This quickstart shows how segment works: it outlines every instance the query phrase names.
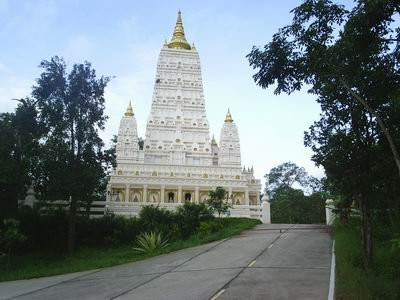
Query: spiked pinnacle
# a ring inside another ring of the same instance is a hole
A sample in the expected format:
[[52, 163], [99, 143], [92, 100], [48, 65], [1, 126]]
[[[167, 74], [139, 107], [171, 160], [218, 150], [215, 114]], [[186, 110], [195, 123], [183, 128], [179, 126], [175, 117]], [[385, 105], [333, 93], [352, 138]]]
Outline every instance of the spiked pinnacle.
[[214, 135], [212, 136], [211, 145], [217, 145], [217, 143], [215, 139]]
[[175, 27], [171, 41], [168, 45], [169, 48], [183, 49], [190, 50], [191, 48], [190, 44], [186, 40], [182, 21], [181, 14], [180, 10], [179, 9], [177, 19]]
[[131, 101], [129, 101], [129, 104], [127, 109], [125, 113], [125, 116], [134, 116], [133, 110], [131, 105]]
[[228, 111], [226, 115], [225, 122], [232, 123], [233, 121], [229, 108]]

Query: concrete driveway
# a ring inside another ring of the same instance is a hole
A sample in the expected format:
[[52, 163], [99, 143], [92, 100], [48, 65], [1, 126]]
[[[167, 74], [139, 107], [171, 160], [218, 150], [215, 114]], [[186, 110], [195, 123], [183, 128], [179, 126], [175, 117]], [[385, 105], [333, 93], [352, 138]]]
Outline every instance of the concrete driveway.
[[327, 299], [329, 287], [332, 243], [328, 227], [321, 225], [291, 225], [273, 224], [271, 225], [261, 225], [236, 237], [172, 253], [133, 263], [92, 271], [28, 280], [0, 283], [0, 299], [124, 299], [215, 299]]

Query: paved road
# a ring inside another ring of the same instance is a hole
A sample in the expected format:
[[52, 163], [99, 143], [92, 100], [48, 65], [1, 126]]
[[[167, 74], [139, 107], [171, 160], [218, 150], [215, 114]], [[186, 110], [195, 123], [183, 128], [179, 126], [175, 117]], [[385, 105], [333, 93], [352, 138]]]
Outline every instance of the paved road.
[[98, 270], [38, 279], [0, 283], [0, 299], [63, 299], [152, 299], [219, 299], [327, 299], [329, 286], [332, 243], [328, 227], [320, 225], [288, 225], [275, 224], [271, 225], [261, 225], [236, 237], [184, 250], [138, 262]]

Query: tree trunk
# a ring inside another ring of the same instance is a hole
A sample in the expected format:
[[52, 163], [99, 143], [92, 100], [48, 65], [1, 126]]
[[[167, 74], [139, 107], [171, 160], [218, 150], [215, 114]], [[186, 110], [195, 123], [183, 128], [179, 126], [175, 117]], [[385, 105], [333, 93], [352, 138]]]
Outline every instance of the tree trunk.
[[76, 226], [76, 202], [75, 200], [71, 198], [70, 201], [70, 205], [68, 221], [68, 233], [67, 250], [69, 255], [70, 255], [74, 252], [75, 248], [75, 244]]
[[361, 235], [362, 251], [364, 266], [365, 270], [369, 270], [372, 263], [373, 253], [372, 230], [372, 226], [370, 217], [370, 213], [367, 201], [367, 199], [360, 195], [360, 211], [362, 224], [361, 229]]

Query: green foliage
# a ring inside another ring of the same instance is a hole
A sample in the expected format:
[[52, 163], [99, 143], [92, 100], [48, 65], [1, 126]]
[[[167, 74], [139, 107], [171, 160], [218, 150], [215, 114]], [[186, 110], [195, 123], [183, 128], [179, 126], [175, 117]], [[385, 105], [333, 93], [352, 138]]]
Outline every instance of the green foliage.
[[20, 222], [14, 219], [5, 219], [3, 222], [3, 226], [0, 231], [0, 249], [4, 251], [9, 257], [11, 254], [12, 249], [26, 240], [26, 239], [25, 235], [21, 233], [20, 228], [19, 229]]
[[79, 218], [77, 222], [77, 241], [82, 245], [94, 246], [103, 245], [115, 245], [113, 246], [128, 244], [138, 236], [142, 230], [139, 221], [136, 217], [127, 217], [110, 214], [106, 214], [104, 217], [90, 219], [88, 218]]
[[162, 235], [167, 236], [171, 239], [179, 238], [180, 234], [176, 218], [176, 214], [174, 212], [167, 210], [163, 208], [159, 208], [159, 206], [147, 205], [142, 208], [139, 214], [139, 222], [142, 232], [148, 232], [152, 231], [161, 233]]
[[[171, 241], [169, 246], [158, 252], [150, 253], [144, 253], [133, 251], [131, 245], [119, 245], [108, 247], [93, 245], [86, 247], [79, 247], [76, 252], [72, 255], [67, 256], [61, 252], [50, 253], [46, 251], [39, 251], [23, 255], [14, 256], [10, 258], [10, 267], [7, 271], [3, 263], [4, 258], [0, 257], [0, 281], [10, 280], [25, 279], [44, 276], [48, 276], [68, 273], [101, 268], [107, 267], [119, 264], [131, 262], [139, 260], [163, 253], [171, 252], [230, 237], [239, 233], [246, 229], [249, 229], [260, 223], [258, 220], [242, 218], [221, 218], [217, 220], [224, 224], [222, 229], [211, 234], [200, 237], [196, 234], [185, 240], [181, 240]], [[204, 222], [215, 222], [212, 220]]]
[[0, 191], [0, 217], [6, 217], [15, 216], [17, 212], [17, 200], [25, 196], [25, 188], [38, 173], [38, 156], [40, 152], [39, 139], [43, 131], [38, 121], [35, 103], [32, 99], [27, 98], [18, 100], [18, 105], [14, 113], [0, 113], [0, 149]]
[[151, 232], [143, 233], [139, 235], [136, 241], [137, 246], [139, 247], [134, 247], [133, 249], [139, 252], [149, 253], [153, 253], [157, 251], [167, 247], [169, 245], [168, 242], [168, 238], [163, 238], [161, 234], [162, 233], [157, 233], [153, 231]]
[[314, 192], [318, 192], [322, 191], [323, 187], [323, 181], [309, 175], [303, 167], [298, 167], [295, 163], [289, 162], [285, 162], [273, 168], [265, 175], [266, 181], [266, 190], [272, 202], [274, 197], [275, 192], [281, 189], [293, 188], [294, 184], [302, 188], [305, 192], [309, 194]]
[[223, 228], [223, 223], [219, 221], [223, 219], [215, 219], [217, 220], [213, 220], [202, 222], [201, 222], [199, 227], [197, 231], [197, 234], [202, 237], [217, 232]]
[[183, 205], [178, 207], [176, 213], [177, 215], [177, 219], [179, 226], [180, 233], [182, 238], [185, 239], [192, 235], [200, 225], [202, 221], [213, 219], [214, 217], [212, 210], [203, 203], [199, 204], [191, 203], [186, 203]]
[[215, 191], [210, 191], [209, 194], [209, 198], [207, 201], [207, 203], [214, 212], [217, 212], [219, 217], [224, 214], [226, 214], [231, 206], [228, 202], [227, 196], [227, 193], [224, 188], [220, 187], [217, 187]]
[[314, 95], [322, 110], [319, 120], [314, 123], [305, 135], [305, 145], [313, 150], [314, 154], [312, 158], [315, 163], [324, 167], [328, 180], [339, 196], [356, 201], [360, 208], [363, 222], [362, 230], [365, 268], [371, 263], [372, 253], [372, 226], [370, 217], [373, 209], [400, 211], [398, 196], [400, 192], [399, 178], [400, 166], [400, 159], [396, 153], [400, 144], [400, 67], [399, 26], [397, 19], [399, 9], [398, 0], [379, 1], [357, 0], [349, 12], [345, 6], [330, 1], [305, 0], [302, 4], [292, 10], [293, 18], [291, 24], [280, 29], [263, 48], [254, 47], [248, 57], [251, 66], [257, 70], [254, 79], [258, 85], [265, 88], [275, 84], [275, 93], [291, 93], [299, 90], [305, 85], [310, 86], [309, 92]]
[[41, 123], [45, 127], [46, 131], [41, 140], [42, 147], [40, 161], [42, 173], [41, 180], [37, 182], [36, 190], [48, 199], [71, 199], [72, 203], [91, 199], [93, 194], [100, 191], [101, 179], [105, 177], [104, 165], [106, 161], [103, 151], [104, 144], [99, 135], [100, 131], [104, 129], [104, 125], [107, 118], [104, 114], [104, 91], [111, 78], [102, 76], [98, 78], [90, 63], [74, 64], [71, 71], [67, 73], [67, 65], [63, 59], [56, 56], [48, 60], [43, 60], [40, 65], [43, 71], [33, 88], [32, 95], [37, 104], [38, 117]]
[[271, 219], [272, 223], [306, 224], [325, 223], [325, 198], [322, 193], [314, 193], [309, 196], [304, 195], [302, 190], [286, 187], [282, 187], [275, 191], [273, 200], [271, 204]]
[[400, 251], [400, 238], [393, 238], [395, 239], [391, 239], [390, 241], [392, 244], [391, 250], [394, 252], [399, 251]]
[[351, 207], [352, 203], [351, 199], [339, 196], [334, 200], [333, 207], [334, 205], [333, 213], [337, 216], [338, 216], [341, 221], [345, 223], [346, 221], [347, 223], [351, 213]]
[[363, 262], [361, 248], [360, 229], [361, 223], [359, 218], [350, 218], [348, 223], [336, 222], [334, 226], [334, 232], [336, 259], [336, 295], [337, 299], [399, 299], [400, 295], [400, 256], [398, 251], [391, 251], [390, 247], [391, 245], [390, 241], [400, 229], [399, 224], [389, 226], [387, 222], [380, 222], [375, 225], [375, 236], [373, 265], [369, 271], [365, 271], [363, 267]]

